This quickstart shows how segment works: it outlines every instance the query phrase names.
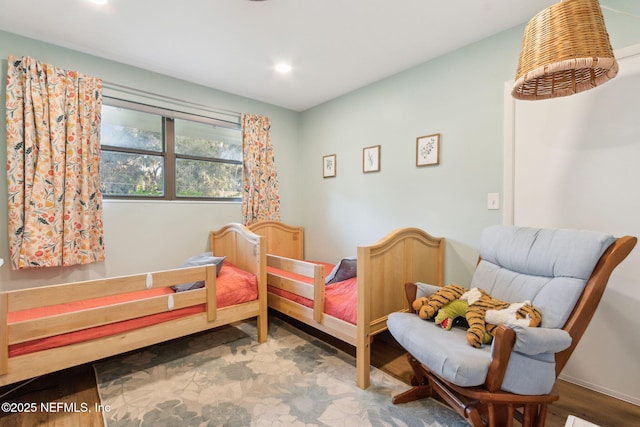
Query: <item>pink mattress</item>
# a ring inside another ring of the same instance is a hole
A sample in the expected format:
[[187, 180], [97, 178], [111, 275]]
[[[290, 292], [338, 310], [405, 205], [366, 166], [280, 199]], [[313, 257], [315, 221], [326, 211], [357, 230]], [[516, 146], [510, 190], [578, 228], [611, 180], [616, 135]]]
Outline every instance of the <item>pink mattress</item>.
[[[108, 336], [129, 331], [204, 312], [206, 308], [204, 304], [198, 305], [114, 323], [54, 336], [11, 345], [9, 347], [9, 357], [30, 353]], [[13, 312], [8, 313], [8, 323], [11, 323], [99, 307], [161, 295], [175, 293], [169, 288], [152, 288], [152, 289], [70, 303]], [[258, 299], [257, 280], [256, 276], [238, 268], [229, 262], [225, 262], [216, 280], [217, 307], [222, 308]]]
[[[355, 325], [357, 322], [357, 277], [330, 284], [325, 286], [325, 314], [329, 315]], [[277, 288], [268, 285], [268, 291], [272, 293], [290, 300], [313, 309], [313, 301], [287, 291]], [[298, 280], [313, 285], [313, 279], [309, 277], [288, 272], [267, 266], [267, 272], [273, 273]], [[332, 270], [334, 265], [322, 262], [310, 261], [316, 264], [325, 265], [325, 275]]]

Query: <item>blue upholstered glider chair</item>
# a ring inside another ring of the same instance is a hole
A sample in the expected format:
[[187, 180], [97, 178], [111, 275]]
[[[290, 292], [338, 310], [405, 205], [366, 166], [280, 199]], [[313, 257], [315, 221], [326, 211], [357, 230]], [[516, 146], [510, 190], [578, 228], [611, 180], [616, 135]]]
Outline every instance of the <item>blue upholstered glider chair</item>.
[[[542, 323], [538, 328], [509, 325], [498, 326], [493, 343], [476, 349], [467, 343], [465, 327], [447, 330], [412, 313], [392, 313], [386, 322], [392, 335], [408, 352], [408, 359], [415, 373], [410, 390], [394, 397], [394, 403], [401, 403], [437, 394], [473, 426], [511, 426], [515, 418], [524, 426], [544, 426], [548, 406], [560, 397], [553, 391], [555, 381], [583, 334], [600, 300], [612, 271], [630, 252], [636, 244], [637, 238], [627, 236], [619, 238], [592, 231], [560, 229], [541, 229], [507, 226], [492, 226], [484, 230], [481, 237], [479, 261], [469, 287], [481, 288], [494, 298], [513, 303], [529, 300], [542, 313]], [[433, 293], [438, 287], [419, 283], [406, 285], [408, 301]]]

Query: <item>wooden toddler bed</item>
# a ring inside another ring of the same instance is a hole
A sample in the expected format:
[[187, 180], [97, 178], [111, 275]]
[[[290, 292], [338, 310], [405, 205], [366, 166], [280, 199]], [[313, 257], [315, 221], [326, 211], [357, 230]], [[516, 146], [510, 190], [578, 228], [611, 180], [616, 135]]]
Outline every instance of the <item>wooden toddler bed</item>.
[[[217, 256], [227, 256], [217, 276], [215, 265], [192, 267], [4, 292], [0, 293], [0, 386], [34, 377], [242, 320], [257, 317], [258, 342], [265, 342], [267, 335], [266, 267], [265, 238], [254, 234], [240, 224], [229, 224], [210, 234], [211, 251]], [[169, 286], [204, 281], [204, 287], [186, 292], [175, 292]]]
[[303, 227], [295, 227], [274, 221], [262, 221], [248, 226], [252, 231], [266, 238], [267, 256], [267, 291], [269, 307], [335, 337], [356, 347], [357, 385], [362, 388], [369, 387], [370, 361], [370, 341], [373, 335], [386, 330], [387, 315], [396, 311], [409, 311], [404, 288], [405, 283], [417, 281], [438, 285], [443, 285], [443, 268], [444, 238], [435, 238], [416, 228], [404, 228], [393, 231], [374, 244], [357, 248], [357, 277], [325, 286], [325, 277], [334, 265], [303, 260], [304, 232]]

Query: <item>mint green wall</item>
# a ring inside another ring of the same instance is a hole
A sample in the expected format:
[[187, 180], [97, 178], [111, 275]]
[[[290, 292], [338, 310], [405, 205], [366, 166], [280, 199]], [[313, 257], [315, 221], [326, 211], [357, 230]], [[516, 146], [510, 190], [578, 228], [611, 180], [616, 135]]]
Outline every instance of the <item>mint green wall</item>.
[[[300, 138], [302, 183], [301, 202], [303, 223], [306, 227], [306, 254], [308, 258], [337, 261], [340, 257], [354, 255], [356, 245], [372, 243], [397, 227], [414, 226], [446, 239], [445, 282], [468, 283], [476, 263], [478, 240], [483, 227], [503, 221], [503, 191], [504, 93], [505, 83], [514, 79], [524, 29], [523, 25], [438, 58], [302, 113]], [[640, 27], [638, 19], [604, 10], [604, 14], [613, 47], [617, 49], [640, 42]], [[415, 167], [416, 136], [441, 133], [440, 165], [427, 167]], [[381, 172], [363, 174], [362, 169], [362, 148], [381, 144]], [[337, 154], [337, 177], [322, 179], [322, 155]], [[630, 0], [602, 1], [611, 7], [639, 15], [640, 2]], [[487, 210], [487, 193], [500, 192], [501, 210]]]
[[[515, 72], [522, 31], [512, 30], [431, 61], [303, 113], [301, 130], [302, 170], [306, 182], [302, 216], [307, 227], [308, 257], [330, 260], [353, 254], [356, 244], [372, 243], [394, 228], [405, 226], [419, 227], [435, 236], [446, 236], [446, 280], [467, 283], [474, 268], [478, 238], [482, 227], [502, 221], [502, 210], [487, 210], [487, 193], [502, 192], [503, 85]], [[440, 164], [436, 166], [415, 167], [416, 137], [441, 133]], [[381, 172], [363, 174], [362, 169], [362, 148], [381, 144]], [[322, 155], [337, 153], [337, 178], [322, 179], [320, 166]]]
[[[171, 268], [177, 266], [190, 255], [206, 250], [208, 246], [208, 232], [230, 222], [241, 222], [240, 203], [176, 202], [140, 202], [104, 201], [104, 211], [106, 262], [71, 268], [36, 269], [25, 271], [11, 271], [8, 262], [6, 185], [0, 188], [0, 257], [5, 259], [5, 265], [0, 268], [0, 291], [108, 276], [113, 276]], [[105, 81], [214, 108], [269, 116], [272, 124], [272, 135], [280, 182], [283, 220], [298, 224], [301, 220], [297, 191], [298, 161], [298, 131], [299, 113], [197, 85], [115, 62], [0, 31], [0, 97], [4, 100], [6, 91], [5, 84], [8, 54], [18, 57], [26, 55], [61, 68], [75, 70], [100, 77]], [[3, 118], [0, 122], [0, 139], [5, 146], [6, 124]], [[0, 152], [0, 164], [6, 163], [6, 152], [3, 148]], [[5, 106], [3, 101], [0, 105], [0, 115], [5, 116]]]

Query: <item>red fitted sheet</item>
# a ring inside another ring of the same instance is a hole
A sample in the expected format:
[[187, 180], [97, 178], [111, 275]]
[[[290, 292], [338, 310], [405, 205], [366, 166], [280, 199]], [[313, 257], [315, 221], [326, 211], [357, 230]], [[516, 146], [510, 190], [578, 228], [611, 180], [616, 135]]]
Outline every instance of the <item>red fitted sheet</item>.
[[[112, 335], [204, 312], [205, 304], [198, 305], [100, 326], [45, 338], [38, 339], [9, 346], [9, 357], [30, 353]], [[98, 298], [82, 301], [8, 313], [8, 324], [16, 322], [110, 305], [154, 296], [175, 293], [169, 288], [153, 288], [146, 290]], [[240, 269], [230, 263], [225, 262], [216, 280], [217, 307], [222, 308], [258, 299], [257, 280], [256, 276]]]
[[[357, 322], [357, 277], [330, 284], [325, 286], [325, 314], [329, 315], [355, 325]], [[290, 300], [313, 309], [313, 301], [303, 297], [281, 289], [273, 287], [268, 285], [268, 291], [272, 293]], [[288, 272], [268, 266], [266, 271], [298, 280], [313, 285], [313, 278]], [[317, 264], [324, 265], [326, 274], [332, 270], [334, 265], [322, 262], [312, 261], [308, 261]]]

